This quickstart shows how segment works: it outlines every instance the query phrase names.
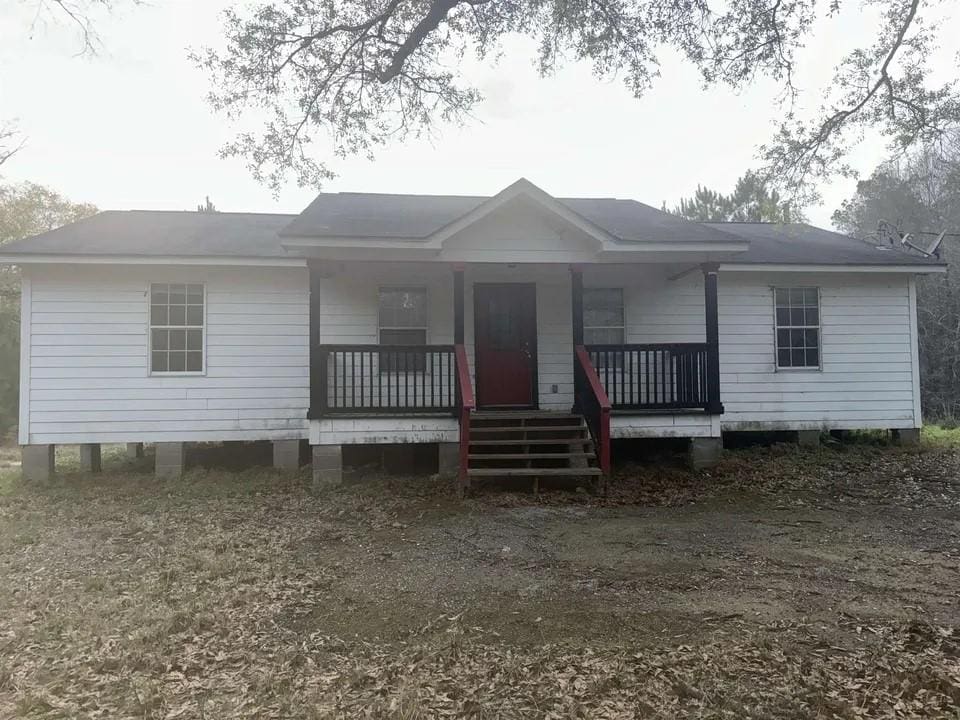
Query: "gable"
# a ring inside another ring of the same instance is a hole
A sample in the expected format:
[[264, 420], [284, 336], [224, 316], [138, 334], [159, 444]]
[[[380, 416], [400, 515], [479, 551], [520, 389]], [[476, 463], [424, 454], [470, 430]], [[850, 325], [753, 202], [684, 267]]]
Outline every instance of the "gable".
[[510, 200], [442, 241], [440, 255], [445, 260], [482, 261], [486, 260], [501, 262], [513, 260], [522, 261], [538, 260], [564, 262], [592, 258], [601, 248], [601, 242], [525, 195]]

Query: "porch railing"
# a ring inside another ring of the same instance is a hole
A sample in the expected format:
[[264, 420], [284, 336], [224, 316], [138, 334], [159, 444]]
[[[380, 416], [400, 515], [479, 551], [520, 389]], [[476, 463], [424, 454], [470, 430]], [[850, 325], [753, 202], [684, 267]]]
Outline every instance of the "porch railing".
[[708, 384], [708, 343], [673, 344], [588, 345], [586, 351], [614, 410], [649, 410], [708, 409], [711, 405], [710, 388]]
[[595, 443], [600, 467], [604, 475], [609, 475], [611, 459], [610, 432], [610, 416], [611, 404], [604, 390], [587, 350], [583, 346], [577, 345], [574, 354], [574, 379], [575, 397], [574, 409], [583, 415]]
[[468, 479], [467, 473], [469, 457], [471, 414], [476, 407], [465, 346], [459, 343], [455, 347], [455, 358], [457, 374], [456, 389], [456, 402], [459, 425], [459, 457], [458, 480], [458, 493], [462, 495], [466, 490]]
[[311, 355], [311, 417], [342, 415], [368, 415], [429, 414], [458, 415], [459, 407], [456, 353], [454, 345], [373, 345], [367, 344], [345, 345], [316, 345]]

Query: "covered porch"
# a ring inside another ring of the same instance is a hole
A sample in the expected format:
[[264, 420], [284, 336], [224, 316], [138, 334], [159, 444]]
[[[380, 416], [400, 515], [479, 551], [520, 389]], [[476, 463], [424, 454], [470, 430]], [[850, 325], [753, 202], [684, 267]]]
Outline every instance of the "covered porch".
[[[353, 442], [441, 442], [441, 469], [456, 473], [463, 487], [472, 475], [557, 475], [562, 466], [572, 474], [605, 476], [610, 471], [611, 438], [667, 435], [710, 439], [719, 436], [720, 392], [716, 263], [557, 264], [435, 263], [364, 263], [317, 264], [311, 268], [311, 404], [311, 444], [332, 445]], [[495, 463], [485, 451], [496, 451], [504, 463]]]

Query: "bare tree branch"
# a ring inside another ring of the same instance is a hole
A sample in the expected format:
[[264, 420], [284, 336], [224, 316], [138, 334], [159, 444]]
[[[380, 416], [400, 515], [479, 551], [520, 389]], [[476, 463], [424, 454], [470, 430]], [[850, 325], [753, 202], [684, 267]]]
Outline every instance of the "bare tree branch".
[[799, 198], [819, 179], [845, 170], [842, 159], [851, 142], [848, 133], [874, 126], [904, 146], [927, 139], [953, 122], [960, 122], [960, 100], [952, 84], [928, 90], [925, 61], [935, 43], [933, 33], [919, 22], [927, 0], [850, 0], [884, 9], [884, 20], [872, 47], [855, 48], [839, 67], [836, 78], [824, 94], [833, 99], [815, 122], [799, 122], [794, 116], [799, 90], [794, 84], [796, 51], [806, 42], [818, 18], [830, 19], [838, 10], [836, 0], [798, 0], [618, 0], [280, 0], [268, 0], [249, 11], [228, 11], [225, 16], [226, 50], [194, 53], [193, 58], [213, 76], [212, 106], [236, 120], [252, 107], [272, 114], [260, 133], [244, 132], [221, 150], [224, 155], [244, 157], [253, 175], [277, 191], [291, 173], [299, 184], [317, 186], [333, 175], [327, 161], [307, 148], [318, 136], [335, 156], [370, 153], [385, 142], [431, 133], [437, 121], [466, 122], [481, 94], [465, 84], [455, 64], [469, 52], [491, 60], [500, 56], [502, 38], [518, 33], [538, 41], [537, 65], [544, 76], [553, 73], [568, 59], [589, 61], [598, 77], [621, 76], [631, 92], [639, 98], [659, 76], [658, 54], [663, 47], [678, 49], [701, 72], [705, 83], [742, 88], [764, 75], [780, 82], [787, 118], [772, 142], [762, 149], [765, 179]]

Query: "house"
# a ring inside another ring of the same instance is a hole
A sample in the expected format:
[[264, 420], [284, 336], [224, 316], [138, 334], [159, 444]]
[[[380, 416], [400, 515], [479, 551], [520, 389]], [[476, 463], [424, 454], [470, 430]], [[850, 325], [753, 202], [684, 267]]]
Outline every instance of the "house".
[[609, 473], [612, 438], [687, 437], [695, 467], [715, 460], [724, 430], [795, 431], [801, 440], [815, 439], [821, 430], [883, 428], [911, 440], [921, 427], [915, 277], [946, 270], [938, 260], [866, 243], [804, 224], [693, 223], [628, 199], [557, 199], [522, 179], [492, 197], [323, 193], [299, 215], [174, 212], [107, 212], [4, 247], [0, 262], [19, 265], [23, 274], [20, 433], [26, 477], [49, 476], [56, 444], [81, 444], [86, 467], [98, 466], [100, 443], [156, 443], [158, 474], [177, 474], [183, 467], [184, 442], [273, 440], [276, 466], [296, 467], [301, 440], [310, 442], [316, 482], [340, 480], [343, 445], [358, 443], [436, 443], [439, 469], [459, 477], [597, 475]]

